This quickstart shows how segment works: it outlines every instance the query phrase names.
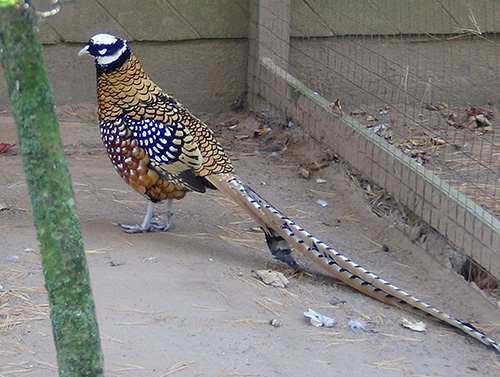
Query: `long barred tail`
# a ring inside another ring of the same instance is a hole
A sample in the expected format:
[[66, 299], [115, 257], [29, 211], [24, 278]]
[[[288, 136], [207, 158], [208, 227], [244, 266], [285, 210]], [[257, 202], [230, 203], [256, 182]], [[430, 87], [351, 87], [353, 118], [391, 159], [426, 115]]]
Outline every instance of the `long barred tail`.
[[461, 330], [476, 339], [500, 352], [500, 344], [470, 324], [455, 318], [434, 308], [355, 263], [308, 232], [287, 217], [250, 188], [246, 186], [233, 174], [222, 174], [207, 176], [207, 179], [221, 191], [230, 197], [256, 220], [265, 232], [268, 245], [275, 256], [293, 266], [298, 266], [291, 255], [291, 247], [296, 249], [336, 278], [359, 291], [385, 303], [431, 316]]

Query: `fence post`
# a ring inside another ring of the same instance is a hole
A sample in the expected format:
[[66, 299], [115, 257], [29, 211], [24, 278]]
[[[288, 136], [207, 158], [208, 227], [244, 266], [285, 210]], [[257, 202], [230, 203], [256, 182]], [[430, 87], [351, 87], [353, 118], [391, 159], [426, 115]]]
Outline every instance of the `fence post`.
[[261, 110], [262, 103], [259, 99], [259, 95], [261, 88], [260, 81], [262, 80], [260, 68], [260, 64], [263, 58], [268, 58], [283, 69], [288, 70], [289, 54], [290, 21], [291, 17], [291, 0], [250, 0], [250, 6], [251, 12], [249, 26], [249, 55], [248, 78], [248, 98], [250, 109], [254, 111]]

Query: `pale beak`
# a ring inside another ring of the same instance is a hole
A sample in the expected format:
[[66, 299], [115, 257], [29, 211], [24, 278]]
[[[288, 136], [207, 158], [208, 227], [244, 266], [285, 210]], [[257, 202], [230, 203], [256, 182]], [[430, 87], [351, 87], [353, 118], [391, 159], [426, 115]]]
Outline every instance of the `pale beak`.
[[79, 51], [78, 56], [83, 56], [81, 55], [89, 54], [89, 47], [90, 46], [86, 45]]

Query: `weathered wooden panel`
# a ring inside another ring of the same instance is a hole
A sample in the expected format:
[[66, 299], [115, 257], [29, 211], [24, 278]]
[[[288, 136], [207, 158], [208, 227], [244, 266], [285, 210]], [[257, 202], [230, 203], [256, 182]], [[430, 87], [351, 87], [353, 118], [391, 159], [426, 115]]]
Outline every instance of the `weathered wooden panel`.
[[[116, 0], [97, 1], [93, 0], [82, 0], [62, 4], [61, 13], [42, 22], [40, 27], [42, 38], [45, 43], [54, 43], [59, 41], [76, 42], [83, 42], [98, 31], [112, 32], [131, 40], [158, 41], [168, 41], [219, 38], [245, 38], [248, 34], [249, 10], [249, 0], [146, 0], [142, 1]], [[495, 32], [500, 30], [500, 20], [495, 19], [495, 0], [484, 0], [468, 4], [457, 1], [431, 0], [381, 0], [370, 2], [363, 2], [347, 0], [293, 0], [291, 4], [291, 35], [295, 37], [321, 37], [347, 35], [388, 35], [409, 34], [416, 35], [457, 33], [472, 30], [476, 32]], [[44, 0], [34, 0], [35, 5]]]
[[455, 1], [431, 0], [381, 0], [369, 2], [363, 2], [347, 0], [292, 0], [292, 36], [299, 37], [309, 36], [358, 35], [430, 34], [445, 34], [456, 33], [470, 29], [483, 32], [495, 32], [500, 30], [500, 21], [495, 18], [494, 6], [495, 0], [484, 0], [470, 3]]
[[[60, 12], [56, 16], [45, 19], [39, 24], [43, 43], [72, 42], [85, 42], [91, 36], [99, 32], [109, 32], [114, 33], [129, 40], [152, 41], [170, 41], [221, 38], [243, 38], [247, 36], [249, 13], [249, 0], [150, 0], [136, 1], [114, 0], [99, 1], [93, 0], [82, 0], [62, 4]], [[39, 3], [39, 9], [44, 7], [42, 0], [35, 1], [35, 6]]]

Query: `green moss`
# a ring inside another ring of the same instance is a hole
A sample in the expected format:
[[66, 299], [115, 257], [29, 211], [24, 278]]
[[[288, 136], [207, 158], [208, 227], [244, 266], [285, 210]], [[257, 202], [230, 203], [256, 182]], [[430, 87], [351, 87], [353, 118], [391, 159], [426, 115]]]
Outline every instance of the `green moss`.
[[36, 30], [35, 16], [30, 11], [15, 7], [0, 7], [0, 59], [17, 127], [19, 144], [33, 210], [33, 217], [41, 250], [42, 266], [51, 307], [51, 316], [60, 377], [103, 376], [103, 361], [93, 300], [81, 234], [80, 223], [76, 210], [70, 175], [64, 156], [57, 118], [54, 112], [54, 100], [50, 83], [44, 66], [41, 47]]

